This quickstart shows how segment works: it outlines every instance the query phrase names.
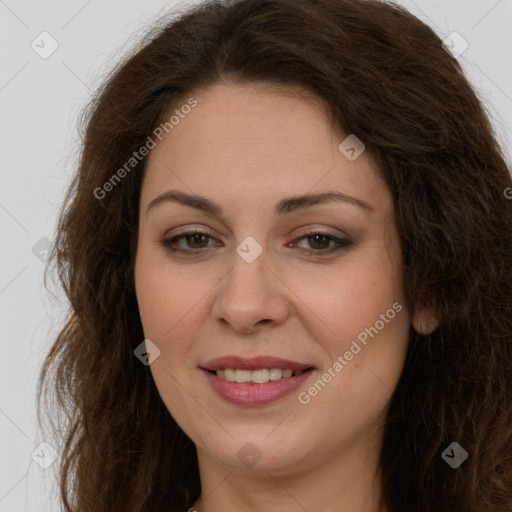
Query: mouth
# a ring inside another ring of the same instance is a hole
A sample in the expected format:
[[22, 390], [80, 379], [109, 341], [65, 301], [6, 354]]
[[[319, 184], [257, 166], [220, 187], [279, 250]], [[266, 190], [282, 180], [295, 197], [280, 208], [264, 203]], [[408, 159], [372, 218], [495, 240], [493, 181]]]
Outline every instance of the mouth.
[[249, 407], [267, 405], [288, 395], [300, 386], [316, 369], [313, 365], [300, 363], [296, 361], [268, 356], [263, 356], [251, 358], [243, 358], [236, 356], [227, 356], [210, 361], [199, 368], [204, 372], [211, 387], [219, 397], [234, 405]]

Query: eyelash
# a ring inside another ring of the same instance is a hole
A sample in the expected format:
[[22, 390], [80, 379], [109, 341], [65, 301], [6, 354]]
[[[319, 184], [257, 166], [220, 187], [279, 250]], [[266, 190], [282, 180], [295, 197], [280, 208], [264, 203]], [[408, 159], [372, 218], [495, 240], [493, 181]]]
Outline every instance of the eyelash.
[[[353, 242], [347, 238], [340, 238], [330, 234], [318, 231], [312, 231], [298, 238], [293, 242], [315, 236], [320, 236], [336, 243], [336, 246], [326, 249], [310, 250], [300, 248], [311, 256], [319, 256], [328, 255], [342, 250], [350, 246]], [[215, 238], [210, 235], [201, 231], [192, 229], [173, 237], [162, 240], [161, 245], [167, 250], [173, 253], [183, 254], [189, 256], [198, 256], [203, 252], [209, 249], [207, 248], [183, 250], [172, 247], [172, 244], [187, 237], [197, 235], [203, 235], [211, 239]]]

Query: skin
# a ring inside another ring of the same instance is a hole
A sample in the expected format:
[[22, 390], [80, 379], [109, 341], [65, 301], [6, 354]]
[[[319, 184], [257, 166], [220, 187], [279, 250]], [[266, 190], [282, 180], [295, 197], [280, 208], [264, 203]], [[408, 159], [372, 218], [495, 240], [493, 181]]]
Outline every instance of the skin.
[[[434, 329], [433, 320], [425, 311], [410, 312], [404, 298], [400, 244], [394, 224], [392, 197], [366, 151], [350, 162], [337, 148], [346, 137], [329, 124], [322, 101], [298, 89], [224, 82], [191, 94], [199, 103], [150, 153], [141, 193], [139, 235], [135, 268], [136, 293], [145, 336], [162, 351], [149, 367], [164, 404], [197, 448], [203, 493], [193, 507], [200, 512], [233, 511], [297, 512], [301, 511], [382, 512], [377, 503], [380, 491], [378, 458], [387, 409], [404, 365], [411, 323], [421, 333]], [[397, 302], [403, 307], [308, 404], [299, 404], [297, 391], [269, 405], [248, 408], [226, 403], [213, 392], [200, 366], [213, 358], [228, 355], [272, 355], [310, 364], [316, 369], [298, 391], [305, 391], [346, 353], [358, 335], [377, 321]], [[348, 202], [327, 202], [277, 216], [273, 207], [285, 197], [328, 191], [342, 192], [368, 203], [370, 211]], [[146, 211], [151, 200], [170, 189], [205, 196], [223, 208], [220, 216], [174, 202], [164, 202]], [[161, 242], [193, 227], [213, 238], [182, 238], [174, 247], [202, 253], [188, 256], [170, 252]], [[238, 255], [235, 249], [250, 235], [264, 250], [252, 264]], [[337, 242], [308, 236], [310, 230], [352, 240], [352, 244], [324, 257], [321, 250], [334, 246]], [[248, 468], [237, 455], [249, 441], [257, 448], [260, 459]]]

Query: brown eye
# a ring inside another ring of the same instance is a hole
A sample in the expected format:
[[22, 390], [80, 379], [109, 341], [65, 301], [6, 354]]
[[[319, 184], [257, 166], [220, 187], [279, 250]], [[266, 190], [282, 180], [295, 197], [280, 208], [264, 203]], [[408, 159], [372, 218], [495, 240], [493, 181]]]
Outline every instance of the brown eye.
[[169, 251], [185, 254], [199, 254], [203, 250], [208, 248], [208, 242], [211, 240], [215, 240], [211, 235], [199, 231], [189, 230], [187, 232], [162, 240], [161, 245]]
[[[349, 238], [341, 238], [325, 233], [320, 232], [316, 233], [313, 232], [298, 239], [290, 245], [294, 246], [296, 245], [301, 249], [312, 255], [316, 255], [320, 256], [336, 252], [348, 247], [354, 243]], [[303, 240], [306, 240], [310, 248], [304, 247], [300, 247], [299, 242]]]
[[205, 242], [205, 238], [207, 243], [209, 236], [208, 235], [202, 234], [197, 233], [197, 234], [188, 235], [184, 238], [187, 244], [192, 248], [203, 248], [204, 246], [205, 245], [200, 245]]
[[331, 237], [319, 234], [314, 234], [316, 235], [310, 235], [307, 237], [309, 241], [310, 246], [316, 249], [320, 250], [329, 248], [329, 245], [332, 240], [332, 238]]

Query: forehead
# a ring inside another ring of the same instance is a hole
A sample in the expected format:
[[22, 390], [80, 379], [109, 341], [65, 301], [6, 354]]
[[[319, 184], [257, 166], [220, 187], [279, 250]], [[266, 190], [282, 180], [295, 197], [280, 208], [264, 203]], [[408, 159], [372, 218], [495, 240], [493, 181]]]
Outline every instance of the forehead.
[[[274, 198], [336, 189], [345, 193], [361, 196], [362, 200], [389, 201], [389, 195], [370, 157], [364, 152], [354, 161], [350, 161], [337, 147], [347, 137], [329, 122], [328, 110], [322, 100], [305, 90], [270, 86], [263, 84], [219, 84], [195, 92], [192, 96], [198, 105], [186, 115], [181, 114], [179, 122], [162, 139], [149, 155], [145, 173], [142, 202], [149, 202], [152, 196], [172, 185], [178, 185], [185, 191], [221, 196], [235, 190], [240, 200], [245, 201], [256, 195], [262, 198]], [[178, 103], [168, 116], [180, 108]]]

